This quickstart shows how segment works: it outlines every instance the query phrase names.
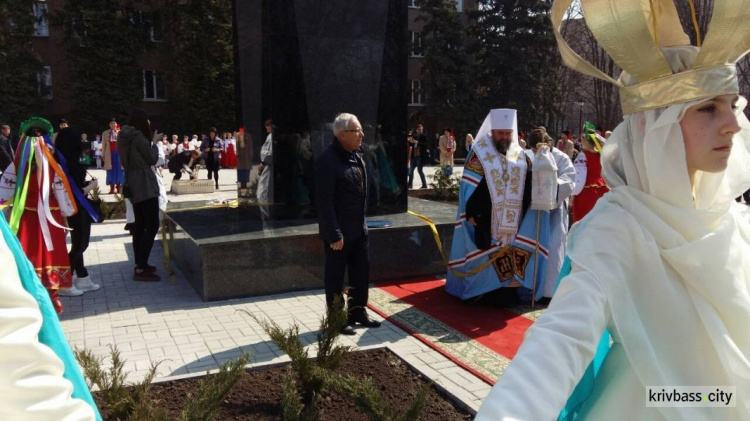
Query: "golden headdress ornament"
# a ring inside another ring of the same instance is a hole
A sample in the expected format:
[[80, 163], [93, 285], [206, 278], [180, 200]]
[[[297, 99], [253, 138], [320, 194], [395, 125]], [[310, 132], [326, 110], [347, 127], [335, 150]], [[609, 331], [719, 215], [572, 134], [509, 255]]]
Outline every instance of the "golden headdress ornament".
[[750, 0], [718, 0], [714, 3], [713, 16], [703, 43], [692, 67], [679, 73], [673, 72], [660, 48], [690, 45], [690, 39], [684, 32], [673, 0], [580, 0], [586, 23], [599, 43], [621, 69], [636, 79], [638, 83], [627, 86], [621, 80], [616, 80], [586, 61], [571, 49], [560, 32], [563, 19], [573, 0], [555, 0], [550, 13], [558, 46], [564, 63], [569, 67], [581, 73], [607, 81], [619, 87], [623, 115], [719, 95], [739, 93], [736, 62], [750, 51]]

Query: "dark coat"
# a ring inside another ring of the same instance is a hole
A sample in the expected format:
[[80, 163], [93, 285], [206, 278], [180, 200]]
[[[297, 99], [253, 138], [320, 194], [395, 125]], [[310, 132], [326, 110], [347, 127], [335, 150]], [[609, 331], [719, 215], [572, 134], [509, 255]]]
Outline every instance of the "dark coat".
[[220, 156], [221, 152], [206, 152], [205, 150], [208, 148], [215, 148], [219, 150], [223, 150], [223, 143], [221, 139], [217, 136], [213, 141], [209, 137], [202, 141], [200, 148], [202, 154], [204, 158], [206, 167], [208, 169], [219, 169], [220, 163]]
[[170, 172], [176, 174], [180, 172], [186, 164], [193, 171], [197, 165], [205, 165], [202, 157], [199, 157], [193, 161], [191, 166], [190, 163], [192, 156], [193, 151], [187, 150], [186, 150], [174, 155], [170, 160], [168, 164], [168, 168]]
[[125, 180], [132, 194], [131, 203], [136, 204], [159, 196], [159, 189], [158, 182], [152, 168], [158, 162], [158, 146], [146, 138], [141, 131], [131, 126], [125, 125], [120, 131], [117, 138], [117, 146], [122, 166], [125, 172]]
[[340, 145], [339, 141], [335, 139], [330, 147], [323, 152], [316, 163], [316, 199], [319, 222], [319, 234], [322, 240], [328, 244], [336, 242], [342, 238], [346, 240], [353, 240], [368, 234], [365, 220], [366, 208], [366, 199], [368, 191], [367, 175], [364, 163], [357, 153], [349, 153]]
[[59, 131], [55, 140], [55, 149], [62, 155], [66, 162], [68, 172], [73, 181], [79, 188], [83, 188], [86, 175], [86, 170], [79, 160], [83, 153], [83, 144], [80, 140], [80, 134], [70, 128], [64, 128]]
[[10, 138], [0, 134], [0, 173], [4, 172], [10, 164], [14, 162], [14, 148], [12, 142]]

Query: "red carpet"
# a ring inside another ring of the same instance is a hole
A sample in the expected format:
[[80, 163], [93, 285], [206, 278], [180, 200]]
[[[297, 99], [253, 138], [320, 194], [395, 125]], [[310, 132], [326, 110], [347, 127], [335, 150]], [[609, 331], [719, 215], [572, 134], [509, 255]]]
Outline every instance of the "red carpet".
[[382, 316], [388, 319], [463, 367], [489, 383], [493, 384], [516, 353], [522, 341], [525, 332], [541, 312], [539, 308], [535, 311], [527, 307], [518, 307], [507, 309], [478, 305], [468, 305], [444, 292], [444, 279], [429, 278], [416, 280], [381, 282], [371, 292], [370, 307]]

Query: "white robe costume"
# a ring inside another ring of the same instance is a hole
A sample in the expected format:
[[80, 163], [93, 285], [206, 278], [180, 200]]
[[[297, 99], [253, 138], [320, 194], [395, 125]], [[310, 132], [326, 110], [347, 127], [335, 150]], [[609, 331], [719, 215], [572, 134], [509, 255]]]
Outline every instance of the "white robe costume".
[[[558, 276], [563, 263], [566, 251], [565, 245], [568, 231], [568, 208], [567, 201], [576, 186], [575, 178], [576, 174], [575, 168], [567, 154], [555, 148], [550, 148], [557, 167], [557, 182], [558, 186], [557, 197], [557, 209], [550, 211], [550, 220], [549, 255], [547, 262], [547, 270], [544, 285], [544, 297], [552, 297], [555, 291]], [[535, 154], [530, 150], [526, 151], [533, 164]]]
[[[547, 311], [533, 324], [513, 361], [482, 404], [476, 420], [555, 420], [589, 365], [606, 327], [612, 335], [612, 344], [593, 383], [593, 391], [578, 412], [579, 419], [668, 420], [745, 420], [750, 419], [750, 246], [750, 210], [745, 206], [734, 202], [734, 197], [750, 186], [750, 123], [742, 112], [748, 101], [740, 99], [735, 114], [741, 130], [732, 136], [733, 145], [726, 170], [717, 173], [697, 172], [691, 187], [680, 123], [688, 108], [704, 103], [704, 99], [629, 114], [613, 133], [602, 155], [603, 176], [612, 190], [597, 202], [593, 210], [571, 230], [567, 244], [572, 273], [563, 279]], [[678, 386], [736, 386], [735, 407], [648, 407], [648, 387], [666, 388]], [[663, 48], [674, 71], [683, 71], [693, 60], [698, 48], [686, 46]]]

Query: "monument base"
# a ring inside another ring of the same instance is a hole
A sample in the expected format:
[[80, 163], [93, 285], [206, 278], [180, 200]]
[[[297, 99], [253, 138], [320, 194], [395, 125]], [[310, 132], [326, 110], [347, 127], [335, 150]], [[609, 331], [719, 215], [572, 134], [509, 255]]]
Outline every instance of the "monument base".
[[[248, 208], [209, 208], [180, 211], [170, 208], [166, 216], [168, 230], [170, 261], [180, 269], [204, 301], [210, 301], [322, 288], [325, 256], [316, 220], [260, 221], [258, 207]], [[444, 275], [446, 271], [430, 227], [419, 219], [406, 213], [367, 218], [378, 221], [387, 220], [393, 222], [393, 227], [370, 230], [370, 280], [374, 281], [436, 275]], [[456, 216], [456, 206], [437, 202], [412, 198], [408, 201], [410, 209], [433, 220], [437, 227], [444, 250], [449, 253]], [[170, 206], [195, 207], [195, 203], [170, 204]]]

